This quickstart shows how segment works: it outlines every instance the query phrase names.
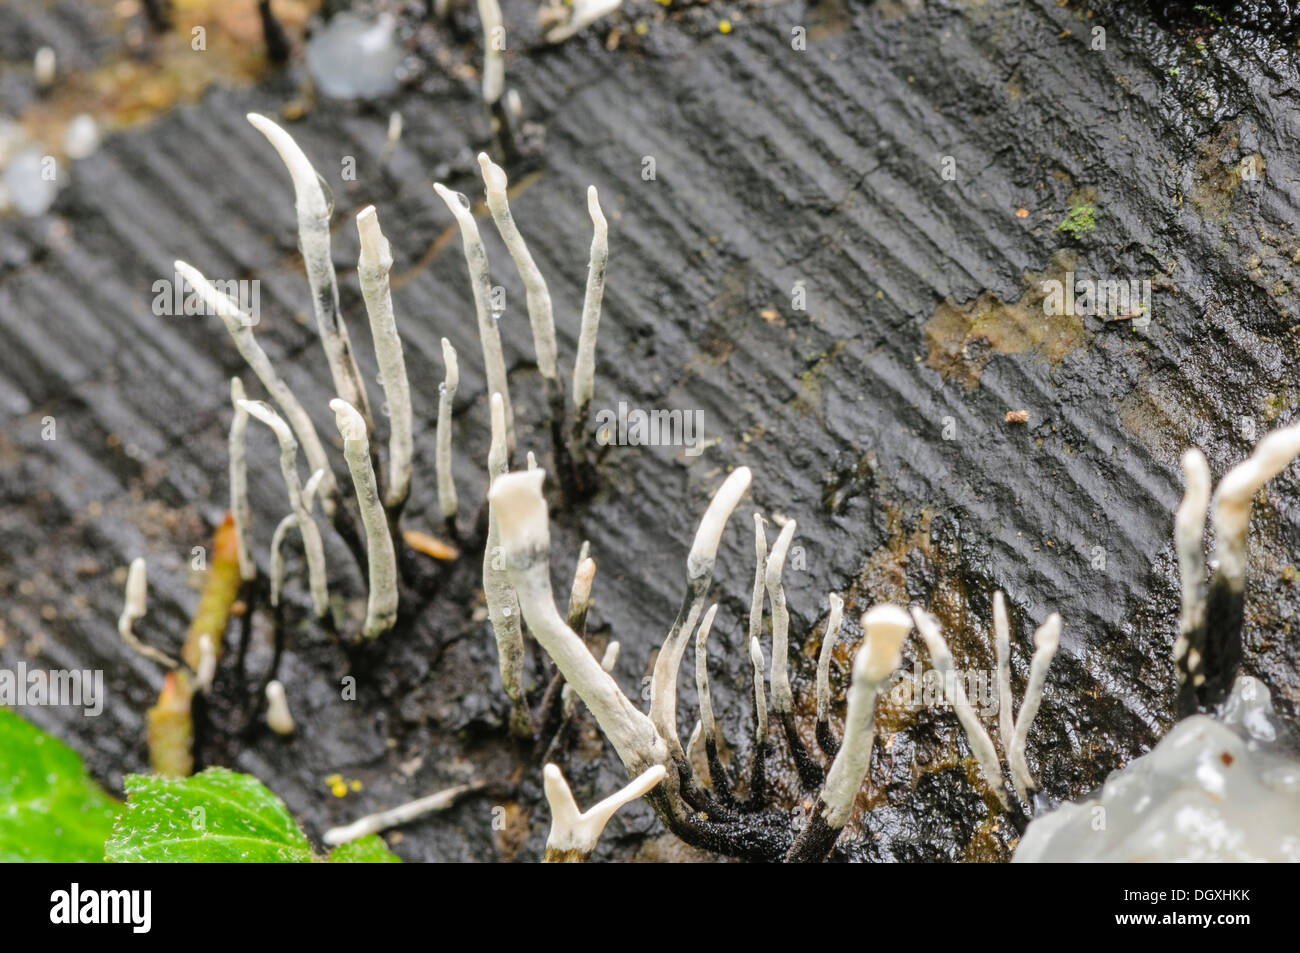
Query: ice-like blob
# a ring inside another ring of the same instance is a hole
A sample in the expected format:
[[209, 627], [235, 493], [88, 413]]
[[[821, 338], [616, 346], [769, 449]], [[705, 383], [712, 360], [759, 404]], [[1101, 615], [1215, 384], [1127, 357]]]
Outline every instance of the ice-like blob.
[[5, 164], [3, 172], [3, 187], [11, 205], [21, 216], [34, 217], [44, 214], [53, 203], [58, 192], [57, 169], [53, 164], [53, 158], [45, 156], [38, 148], [26, 148], [16, 154]]
[[1235, 682], [1231, 696], [1218, 717], [1195, 715], [1178, 722], [1152, 751], [1111, 774], [1095, 799], [1067, 804], [1031, 822], [1014, 855], [1014, 862], [1101, 862], [1300, 861], [1300, 763], [1285, 755], [1277, 743], [1280, 732], [1266, 687], [1256, 679], [1244, 675]]
[[335, 15], [324, 28], [313, 35], [306, 47], [307, 66], [319, 89], [331, 98], [373, 98], [393, 92], [398, 86], [396, 70], [403, 57], [403, 51], [396, 37], [393, 18], [387, 13], [372, 21], [347, 12]]

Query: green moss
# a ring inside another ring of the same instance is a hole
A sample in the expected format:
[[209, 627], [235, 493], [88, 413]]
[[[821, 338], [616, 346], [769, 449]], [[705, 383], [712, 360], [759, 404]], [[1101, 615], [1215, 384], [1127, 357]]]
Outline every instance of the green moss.
[[1079, 205], [1071, 208], [1063, 221], [1056, 227], [1056, 231], [1065, 232], [1076, 240], [1080, 239], [1095, 228], [1095, 207], [1091, 205]]

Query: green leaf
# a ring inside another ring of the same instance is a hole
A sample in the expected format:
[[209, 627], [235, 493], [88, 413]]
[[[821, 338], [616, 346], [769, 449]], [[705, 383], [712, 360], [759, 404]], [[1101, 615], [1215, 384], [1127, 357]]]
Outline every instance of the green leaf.
[[127, 805], [106, 845], [106, 859], [119, 862], [222, 862], [305, 863], [315, 860], [311, 846], [282, 801], [254, 777], [212, 767], [186, 780], [132, 775], [126, 779]]
[[0, 709], [0, 862], [102, 862], [103, 845], [121, 808], [86, 773], [81, 758], [72, 750], [9, 711]]
[[402, 863], [401, 859], [391, 852], [384, 841], [377, 835], [370, 835], [342, 845], [333, 850], [328, 857], [329, 863]]

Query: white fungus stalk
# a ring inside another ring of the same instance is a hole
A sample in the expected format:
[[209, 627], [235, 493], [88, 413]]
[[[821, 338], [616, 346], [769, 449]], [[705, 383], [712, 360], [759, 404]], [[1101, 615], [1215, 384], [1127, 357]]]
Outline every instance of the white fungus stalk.
[[242, 311], [226, 294], [219, 292], [198, 270], [178, 259], [174, 264], [175, 271], [199, 293], [206, 306], [221, 318], [241, 355], [288, 420], [303, 448], [309, 467], [313, 470], [322, 470], [325, 475], [322, 490], [322, 504], [327, 516], [333, 518], [337, 488], [323, 445], [309, 416], [288, 386], [279, 376], [252, 331], [253, 319]]
[[278, 734], [287, 736], [292, 734], [296, 728], [288, 706], [286, 694], [282, 683], [277, 680], [272, 680], [267, 685], [265, 690], [267, 702], [266, 720], [269, 727]]
[[606, 798], [585, 812], [581, 812], [561, 771], [556, 765], [549, 763], [544, 766], [544, 790], [552, 815], [552, 824], [546, 845], [544, 862], [584, 862], [592, 853], [607, 823], [620, 808], [644, 795], [664, 780], [667, 771], [661, 764], [650, 767], [618, 792]]
[[748, 643], [752, 671], [754, 707], [756, 718], [756, 742], [760, 745], [767, 741], [768, 735], [767, 703], [764, 682], [764, 676], [765, 662], [761, 646], [757, 638], [751, 638]]
[[323, 344], [336, 393], [361, 413], [367, 424], [368, 430], [372, 429], [370, 409], [361, 374], [356, 364], [348, 331], [340, 313], [337, 281], [330, 250], [330, 220], [333, 202], [325, 196], [322, 179], [305, 154], [290, 135], [276, 123], [256, 113], [249, 113], [247, 120], [269, 140], [290, 174], [294, 190], [298, 224], [299, 243], [310, 288], [318, 332]]
[[254, 579], [257, 574], [256, 563], [252, 556], [249, 536], [251, 524], [251, 509], [248, 497], [246, 454], [246, 432], [248, 413], [239, 406], [239, 402], [247, 398], [241, 379], [233, 376], [230, 383], [231, 397], [234, 411], [228, 439], [229, 461], [230, 501], [237, 544], [237, 552], [241, 579], [246, 582]]
[[134, 624], [146, 614], [147, 604], [147, 565], [144, 557], [137, 557], [130, 564], [125, 588], [123, 609], [118, 621], [118, 631], [124, 642], [135, 652], [170, 669], [178, 668], [178, 664], [174, 659], [157, 649], [142, 643], [134, 632]]
[[393, 261], [389, 244], [382, 233], [374, 206], [367, 206], [356, 217], [360, 241], [358, 280], [367, 311], [376, 357], [389, 414], [389, 454], [384, 503], [390, 509], [402, 506], [408, 496], [411, 482], [413, 451], [412, 411], [410, 391], [402, 345], [396, 326], [392, 303], [389, 276]]
[[[614, 640], [607, 645], [600, 662], [602, 670], [611, 675], [617, 663], [621, 647], [618, 641]], [[572, 685], [565, 684], [561, 690], [563, 715], [565, 721], [571, 718], [576, 707], [577, 696], [573, 693]]]
[[[298, 518], [293, 512], [281, 519], [273, 534], [270, 549], [270, 603], [273, 608], [279, 605], [282, 591], [284, 575], [283, 541], [289, 531], [298, 526]], [[318, 469], [308, 480], [302, 491], [304, 505], [308, 513], [312, 512], [315, 495], [324, 476], [324, 471]]]
[[1026, 758], [1027, 735], [1040, 705], [1048, 669], [1059, 646], [1061, 630], [1061, 617], [1054, 612], [1034, 634], [1035, 651], [1031, 661], [1030, 677], [1023, 701], [1016, 719], [1013, 739], [1008, 758], [1014, 784], [1021, 799], [1025, 799], [1028, 791], [1036, 789], [1037, 785], [1031, 775]]
[[722, 750], [722, 737], [715, 718], [711, 700], [708, 673], [708, 665], [707, 642], [718, 607], [716, 602], [705, 613], [696, 635], [696, 648], [695, 665], [696, 683], [701, 715], [700, 720], [705, 739], [712, 742], [718, 750]]
[[315, 616], [322, 617], [328, 610], [328, 596], [324, 549], [319, 530], [305, 503], [296, 465], [297, 445], [292, 433], [282, 418], [265, 403], [244, 400], [238, 405], [270, 428], [277, 438], [280, 450], [280, 465], [291, 508], [297, 519], [308, 567], [309, 583]]
[[918, 608], [913, 608], [912, 616], [931, 657], [932, 666], [940, 676], [946, 700], [953, 709], [966, 735], [982, 774], [1004, 809], [1009, 806], [996, 750], [990, 737], [975, 713], [967, 697], [962, 682], [957, 676], [951, 653], [942, 635], [938, 620], [928, 613]]
[[596, 186], [588, 187], [588, 209], [593, 225], [593, 232], [581, 323], [573, 374], [573, 393], [575, 409], [575, 424], [578, 429], [585, 428], [587, 412], [594, 395], [596, 346], [608, 257], [608, 225], [600, 207]]
[[784, 524], [766, 562], [765, 575], [765, 585], [771, 606], [773, 639], [770, 682], [773, 709], [781, 716], [793, 711], [793, 696], [788, 677], [788, 641], [789, 615], [782, 583], [782, 577], [785, 560], [796, 529], [796, 520], [788, 519]]
[[[499, 670], [503, 688], [512, 704], [511, 731], [516, 737], [531, 737], [532, 727], [523, 681], [525, 654], [518, 597], [510, 582], [501, 557], [501, 536], [499, 519], [489, 493], [488, 530], [484, 554], [482, 575], [489, 619], [497, 646]], [[494, 392], [490, 401], [491, 437], [488, 456], [489, 488], [508, 472], [507, 432], [503, 396]]]
[[837, 832], [843, 828], [851, 816], [853, 805], [868, 773], [874, 742], [874, 709], [877, 696], [901, 661], [901, 643], [912, 627], [906, 612], [890, 603], [874, 607], [862, 616], [861, 622], [865, 635], [854, 660], [848, 700], [843, 741], [827, 775], [820, 801], [820, 817], [831, 831]]
[[740, 467], [731, 473], [715, 493], [699, 524], [687, 561], [687, 590], [677, 616], [656, 660], [651, 686], [651, 718], [660, 735], [666, 740], [674, 757], [682, 762], [685, 758], [677, 730], [676, 707], [677, 676], [685, 648], [702, 610], [712, 578], [716, 555], [726, 523], [750, 484], [751, 474], [748, 468]]
[[505, 171], [482, 152], [477, 156], [485, 186], [487, 206], [524, 284], [526, 296], [526, 305], [532, 330], [539, 372], [549, 388], [558, 387], [557, 350], [552, 301], [544, 278], [533, 258], [509, 208], [507, 193], [508, 183]]
[[488, 392], [501, 395], [503, 399], [508, 452], [512, 452], [515, 445], [513, 417], [507, 384], [506, 371], [498, 324], [491, 310], [491, 280], [487, 254], [476, 223], [463, 196], [452, 192], [440, 183], [435, 183], [433, 187], [455, 218], [461, 234], [464, 253], [471, 282]]
[[369, 591], [363, 633], [364, 638], [374, 638], [391, 628], [396, 620], [398, 605], [397, 575], [395, 553], [389, 525], [379, 498], [375, 475], [371, 461], [365, 422], [356, 408], [339, 398], [330, 400], [330, 408], [335, 413], [337, 429], [344, 440], [344, 454], [353, 479], [366, 539]]
[[1300, 424], [1272, 432], [1262, 440], [1248, 459], [1230, 470], [1220, 482], [1213, 495], [1213, 522], [1216, 533], [1216, 554], [1219, 565], [1218, 571], [1236, 589], [1243, 589], [1246, 565], [1246, 542], [1253, 497], [1267, 482], [1280, 473], [1300, 454]]
[[445, 337], [441, 341], [445, 369], [444, 380], [440, 386], [436, 430], [436, 474], [440, 509], [445, 520], [453, 522], [458, 510], [458, 502], [452, 470], [452, 428], [451, 424], [453, 404], [459, 382], [459, 371], [456, 351]]
[[501, 97], [504, 87], [504, 28], [502, 14], [498, 0], [476, 0], [484, 38], [484, 61], [482, 79], [482, 94], [485, 102], [490, 106], [496, 103]]
[[545, 32], [544, 38], [547, 43], [554, 44], [561, 42], [581, 31], [594, 22], [616, 11], [621, 6], [621, 0], [574, 0], [567, 22], [553, 27]]
[[819, 654], [816, 683], [817, 722], [824, 723], [829, 722], [830, 689], [829, 678], [830, 665], [842, 620], [844, 601], [840, 595], [832, 592], [829, 596], [830, 611]]
[[1014, 729], [1014, 717], [1010, 675], [1010, 629], [1004, 595], [1000, 590], [994, 592], [993, 603], [993, 616], [995, 651], [997, 670], [998, 713], [999, 733], [1004, 753], [1009, 757]]
[[1200, 641], [1199, 635], [1205, 624], [1206, 595], [1205, 562], [1203, 547], [1203, 533], [1210, 500], [1210, 476], [1207, 462], [1202, 452], [1194, 448], [1184, 454], [1181, 461], [1185, 480], [1184, 496], [1175, 516], [1174, 534], [1181, 584], [1180, 633], [1175, 643], [1173, 655], [1179, 671], [1180, 682], [1184, 681], [1187, 673], [1184, 662], [1193, 637]]
[[540, 470], [502, 475], [494, 483], [488, 497], [497, 514], [507, 570], [532, 634], [592, 713], [632, 777], [655, 765], [668, 763], [668, 749], [651, 720], [631, 703], [611, 676], [603, 670], [580, 637], [566, 625], [555, 605], [551, 589], [549, 562], [550, 535], [547, 508], [541, 489], [545, 471]]
[[463, 795], [482, 788], [480, 783], [455, 786], [390, 809], [365, 816], [350, 824], [329, 829], [321, 837], [326, 846], [338, 846], [409, 822], [425, 815], [447, 809], [456, 803]]

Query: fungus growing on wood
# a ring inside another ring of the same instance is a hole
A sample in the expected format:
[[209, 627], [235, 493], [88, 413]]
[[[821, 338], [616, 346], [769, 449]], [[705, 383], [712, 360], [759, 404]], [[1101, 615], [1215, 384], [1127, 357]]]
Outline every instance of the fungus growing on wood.
[[391, 628], [396, 620], [398, 605], [397, 573], [394, 547], [387, 519], [379, 497], [377, 484], [372, 465], [364, 420], [356, 409], [339, 397], [330, 401], [340, 435], [344, 438], [344, 454], [353, 480], [365, 532], [368, 563], [368, 591], [367, 610], [362, 632], [364, 638], [372, 639]]
[[[483, 584], [489, 618], [497, 646], [499, 670], [503, 688], [512, 704], [510, 731], [517, 737], [531, 737], [533, 730], [523, 681], [524, 649], [518, 598], [511, 585], [501, 558], [500, 522], [489, 492], [488, 528], [483, 561]], [[504, 402], [502, 395], [493, 393], [490, 403], [492, 436], [488, 455], [489, 489], [508, 472], [508, 454]]]
[[125, 589], [123, 609], [118, 621], [118, 631], [124, 642], [136, 653], [170, 669], [178, 667], [178, 662], [159, 650], [141, 642], [134, 632], [134, 624], [146, 615], [147, 607], [147, 565], [144, 557], [137, 557], [130, 563]]
[[544, 766], [544, 789], [552, 814], [552, 824], [546, 846], [544, 862], [585, 862], [593, 851], [607, 823], [620, 808], [644, 795], [664, 780], [667, 771], [661, 764], [649, 768], [619, 791], [598, 803], [585, 812], [581, 812], [561, 771], [556, 765], [549, 763]]
[[513, 452], [515, 444], [513, 414], [507, 384], [507, 377], [499, 330], [491, 305], [491, 280], [487, 254], [474, 218], [468, 207], [468, 201], [458, 193], [453, 193], [440, 183], [435, 183], [433, 187], [453, 215], [459, 228], [475, 305], [477, 324], [484, 363], [486, 381], [489, 394], [500, 394], [503, 404], [507, 453]]
[[348, 331], [340, 313], [337, 281], [330, 250], [330, 220], [333, 209], [332, 197], [327, 199], [323, 186], [324, 181], [292, 137], [276, 123], [256, 113], [249, 113], [246, 119], [267, 138], [287, 168], [293, 184], [298, 223], [299, 244], [310, 288], [318, 332], [323, 344], [336, 393], [361, 413], [369, 430], [373, 429], [369, 404], [361, 374], [356, 364]]
[[295, 730], [295, 724], [288, 706], [286, 694], [282, 683], [277, 680], [272, 680], [266, 685], [265, 693], [267, 702], [266, 721], [268, 726], [279, 735], [292, 735]]
[[245, 451], [248, 414], [238, 403], [247, 398], [242, 382], [238, 377], [231, 377], [231, 398], [234, 409], [228, 440], [231, 513], [233, 517], [238, 549], [238, 555], [241, 578], [246, 582], [254, 579], [257, 574], [256, 563], [252, 556], [249, 536], [251, 527], [251, 509], [248, 498], [246, 456]]
[[253, 318], [245, 313], [226, 295], [220, 292], [198, 271], [183, 261], [178, 260], [174, 262], [174, 270], [198, 292], [205, 305], [221, 318], [238, 351], [289, 421], [302, 447], [310, 469], [324, 471], [323, 506], [328, 517], [333, 518], [337, 490], [324, 448], [310, 418], [294, 394], [278, 375], [252, 331]]
[[816, 681], [816, 693], [817, 715], [816, 734], [819, 745], [825, 754], [833, 758], [838, 751], [838, 743], [831, 731], [829, 719], [830, 693], [829, 674], [832, 657], [842, 622], [844, 600], [839, 594], [831, 593], [828, 598], [830, 609], [819, 654]]
[[936, 618], [923, 610], [915, 607], [911, 613], [931, 658], [931, 664], [940, 676], [946, 701], [953, 709], [965, 733], [984, 779], [1005, 810], [1009, 805], [996, 750], [990, 737], [979, 720], [967, 697], [963, 686], [954, 669], [953, 659]]
[[350, 824], [329, 829], [322, 836], [322, 841], [328, 846], [338, 846], [409, 822], [425, 815], [445, 810], [453, 805], [466, 794], [483, 789], [483, 784], [457, 785], [393, 808], [365, 816]]
[[240, 407], [270, 428], [277, 438], [280, 450], [280, 468], [285, 483], [291, 510], [296, 518], [301, 535], [308, 567], [309, 583], [315, 616], [322, 617], [328, 610], [328, 597], [324, 550], [319, 530], [305, 503], [296, 463], [297, 444], [288, 426], [276, 412], [262, 401], [240, 401]]
[[1030, 677], [1020, 709], [1016, 717], [1012, 742], [1006, 756], [1019, 797], [1025, 801], [1028, 792], [1037, 788], [1028, 767], [1025, 751], [1028, 732], [1039, 708], [1048, 669], [1059, 646], [1061, 629], [1061, 617], [1054, 612], [1036, 631], [1034, 637], [1035, 651], [1031, 661]]
[[580, 491], [588, 490], [594, 478], [587, 455], [587, 420], [594, 393], [596, 346], [608, 258], [608, 225], [600, 207], [596, 186], [588, 187], [588, 209], [593, 225], [593, 231], [579, 337], [573, 372], [573, 416], [570, 433], [570, 450]]
[[876, 606], [863, 615], [861, 621], [865, 636], [854, 660], [843, 740], [826, 776], [825, 785], [803, 828], [786, 857], [787, 861], [804, 862], [821, 860], [829, 853], [851, 814], [854, 803], [868, 772], [874, 740], [874, 709], [877, 696], [901, 661], [901, 643], [913, 626], [906, 612], [897, 606], [885, 604]]
[[458, 500], [452, 470], [452, 431], [451, 422], [454, 398], [459, 385], [459, 368], [456, 351], [444, 336], [441, 341], [445, 370], [444, 379], [440, 386], [436, 428], [436, 462], [435, 467], [440, 509], [446, 524], [454, 539]]
[[393, 260], [389, 244], [381, 231], [374, 206], [367, 206], [356, 217], [360, 241], [358, 278], [368, 317], [388, 412], [389, 452], [384, 500], [384, 508], [395, 514], [400, 511], [409, 493], [412, 471], [413, 443], [411, 398], [401, 340], [397, 330], [392, 304], [389, 276]]

